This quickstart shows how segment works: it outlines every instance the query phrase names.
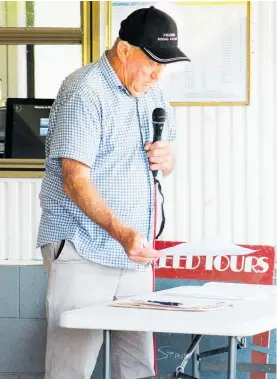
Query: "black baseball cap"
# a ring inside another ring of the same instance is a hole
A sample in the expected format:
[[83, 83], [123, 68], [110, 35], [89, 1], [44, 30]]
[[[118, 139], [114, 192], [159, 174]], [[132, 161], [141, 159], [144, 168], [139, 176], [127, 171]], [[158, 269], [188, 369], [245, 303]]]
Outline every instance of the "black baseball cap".
[[191, 61], [178, 47], [178, 32], [176, 23], [169, 15], [153, 6], [149, 8], [142, 8], [137, 10], [132, 13], [124, 20], [121, 23], [119, 34], [120, 39], [126, 41], [132, 45], [141, 48], [146, 55], [153, 60], [159, 63], [165, 64], [183, 61]]

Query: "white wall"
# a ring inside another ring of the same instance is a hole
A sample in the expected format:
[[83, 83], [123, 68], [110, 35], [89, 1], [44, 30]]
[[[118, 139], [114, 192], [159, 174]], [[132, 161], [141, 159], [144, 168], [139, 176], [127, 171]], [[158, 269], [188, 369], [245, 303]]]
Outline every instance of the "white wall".
[[[235, 243], [277, 245], [277, 180], [276, 85], [276, 23], [277, 7], [274, 1], [252, 2], [252, 34], [251, 75], [251, 105], [246, 107], [180, 107], [174, 109], [177, 125], [178, 138], [177, 147], [177, 167], [173, 176], [165, 180], [167, 225], [162, 239], [187, 241], [200, 238], [218, 236], [230, 239]], [[36, 197], [39, 190], [39, 180], [30, 180], [29, 184], [19, 179], [0, 180], [0, 258], [12, 263], [12, 259], [30, 260], [36, 256], [35, 247], [36, 230], [40, 212], [38, 201]]]

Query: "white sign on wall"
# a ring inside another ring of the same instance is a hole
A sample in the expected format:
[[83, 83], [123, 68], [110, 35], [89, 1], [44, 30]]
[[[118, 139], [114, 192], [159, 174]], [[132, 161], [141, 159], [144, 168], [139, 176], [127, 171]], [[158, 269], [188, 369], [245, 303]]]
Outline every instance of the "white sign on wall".
[[170, 101], [174, 105], [196, 104], [215, 105], [229, 105], [248, 104], [249, 82], [248, 76], [249, 70], [249, 2], [227, 2], [158, 2], [112, 2], [110, 11], [111, 13], [109, 30], [111, 44], [117, 38], [121, 21], [137, 9], [153, 5], [171, 15], [178, 25], [179, 37], [179, 46], [192, 61], [169, 64], [166, 68], [161, 83]]

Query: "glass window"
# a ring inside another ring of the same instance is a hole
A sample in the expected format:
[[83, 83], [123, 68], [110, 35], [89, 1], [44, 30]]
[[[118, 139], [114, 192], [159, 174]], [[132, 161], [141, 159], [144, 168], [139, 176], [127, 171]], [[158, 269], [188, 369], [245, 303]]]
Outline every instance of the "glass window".
[[65, 27], [80, 28], [81, 24], [80, 9], [80, 1], [0, 1], [0, 27]]
[[82, 50], [81, 45], [65, 45], [61, 46], [57, 45], [43, 45], [41, 46], [35, 45], [35, 96], [38, 98], [51, 98], [55, 97], [61, 84], [65, 77], [75, 70], [82, 66]]
[[68, 74], [82, 66], [82, 49], [81, 45], [34, 45], [34, 61], [31, 60], [27, 54], [27, 45], [0, 45], [0, 77], [2, 80], [2, 94], [3, 98], [12, 97], [27, 97], [27, 90], [31, 76], [34, 78], [35, 97], [40, 98], [55, 98], [62, 82]]

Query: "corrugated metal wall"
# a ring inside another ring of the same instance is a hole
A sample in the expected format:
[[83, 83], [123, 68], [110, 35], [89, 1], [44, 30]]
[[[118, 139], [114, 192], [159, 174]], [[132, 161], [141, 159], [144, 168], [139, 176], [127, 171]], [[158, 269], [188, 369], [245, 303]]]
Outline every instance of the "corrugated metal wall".
[[[166, 205], [167, 223], [163, 239], [186, 241], [220, 236], [231, 240], [235, 243], [277, 245], [277, 181], [276, 84], [276, 25], [277, 7], [274, 1], [263, 2], [252, 2], [251, 55], [251, 105], [246, 107], [179, 107], [174, 109], [178, 135], [176, 150], [177, 154], [177, 164], [175, 173], [164, 181], [164, 190], [166, 197]], [[40, 180], [0, 179], [0, 259], [7, 259], [11, 264], [17, 260], [28, 261], [39, 257], [39, 251], [35, 252], [35, 242], [40, 212], [38, 198]]]
[[0, 179], [0, 264], [23, 264], [37, 259], [41, 259], [40, 251], [36, 247], [36, 242], [38, 226], [41, 212], [40, 208], [38, 195], [40, 190], [41, 183], [40, 179]]

